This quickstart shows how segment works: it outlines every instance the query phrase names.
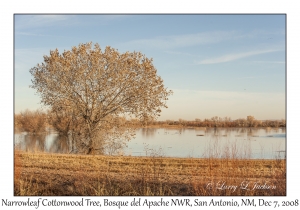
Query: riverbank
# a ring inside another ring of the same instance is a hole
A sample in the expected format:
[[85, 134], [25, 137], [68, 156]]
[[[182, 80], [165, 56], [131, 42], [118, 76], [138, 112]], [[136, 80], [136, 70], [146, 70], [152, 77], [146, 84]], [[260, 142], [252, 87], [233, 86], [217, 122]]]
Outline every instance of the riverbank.
[[32, 196], [30, 195], [46, 196], [61, 195], [86, 196], [91, 195], [95, 196], [99, 195], [114, 196], [118, 195], [131, 196], [143, 196], [202, 195], [275, 195], [286, 195], [286, 164], [285, 160], [266, 160], [220, 159], [174, 158], [167, 158], [155, 156], [149, 157], [111, 156], [98, 156], [76, 155], [33, 153], [15, 152], [15, 168], [14, 191], [15, 196], [23, 195]]
[[261, 126], [252, 127], [238, 126], [216, 126], [218, 127], [212, 126], [203, 126], [187, 125], [175, 124], [177, 125], [161, 124], [152, 124], [154, 125], [141, 126], [143, 125], [132, 126], [138, 129], [143, 128], [155, 128], [174, 129], [197, 129], [201, 130], [212, 129], [231, 129], [235, 128], [252, 129], [286, 129], [286, 127], [284, 126], [279, 127]]

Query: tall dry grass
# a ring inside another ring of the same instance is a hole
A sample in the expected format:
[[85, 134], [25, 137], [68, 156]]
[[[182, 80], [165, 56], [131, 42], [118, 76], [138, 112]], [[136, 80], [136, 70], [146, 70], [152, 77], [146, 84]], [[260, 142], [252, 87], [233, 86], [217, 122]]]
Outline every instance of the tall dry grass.
[[[19, 185], [15, 189], [15, 195], [37, 195], [41, 196], [50, 195], [81, 195], [114, 196], [118, 195], [131, 196], [154, 196], [195, 195], [200, 196], [217, 195], [244, 195], [248, 196], [261, 195], [286, 195], [286, 163], [284, 159], [270, 160], [258, 160], [242, 159], [231, 155], [221, 158], [216, 158], [212, 156], [208, 158], [165, 158], [159, 151], [151, 150], [148, 157], [108, 156], [96, 156], [31, 153], [20, 153], [18, 157], [22, 163], [22, 174], [16, 180]], [[271, 186], [275, 186], [275, 189], [261, 189], [251, 190], [255, 183], [262, 185], [266, 183]], [[231, 189], [218, 189], [217, 184], [225, 183], [228, 186], [240, 186], [234, 191]], [[249, 184], [249, 190], [244, 190], [240, 188], [241, 184], [246, 182]]]
[[15, 149], [14, 154], [14, 187], [15, 187], [14, 191], [16, 191], [19, 186], [19, 183], [18, 182], [20, 181], [21, 169], [22, 168], [21, 165], [20, 151]]
[[[197, 177], [197, 173], [201, 173], [203, 169], [203, 165], [196, 166], [198, 163], [194, 163], [196, 169], [193, 172], [192, 179], [192, 184], [195, 195], [245, 195], [249, 196], [264, 195], [286, 195], [286, 160], [279, 157], [277, 157], [273, 160], [261, 159], [251, 159], [251, 153], [252, 155], [251, 147], [247, 144], [242, 147], [238, 147], [236, 142], [224, 144], [223, 147], [219, 145], [217, 141], [212, 141], [204, 155], [205, 156], [204, 163], [207, 167], [207, 172], [208, 176]], [[268, 187], [273, 189], [267, 189]]]

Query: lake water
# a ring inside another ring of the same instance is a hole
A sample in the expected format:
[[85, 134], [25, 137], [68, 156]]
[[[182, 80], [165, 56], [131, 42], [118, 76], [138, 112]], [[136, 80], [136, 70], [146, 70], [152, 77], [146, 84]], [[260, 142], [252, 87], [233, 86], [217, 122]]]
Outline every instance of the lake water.
[[[125, 147], [121, 153], [124, 155], [139, 156], [153, 156], [176, 157], [189, 157], [206, 158], [210, 157], [217, 158], [227, 158], [267, 159], [286, 158], [286, 128], [280, 128], [276, 129], [268, 128], [267, 129], [261, 128], [199, 128], [195, 129], [191, 128], [179, 129], [151, 128], [141, 128], [136, 131], [136, 137], [128, 142], [127, 147]], [[42, 136], [37, 136], [29, 135], [25, 133], [15, 134], [15, 143], [21, 150], [30, 151], [38, 151], [54, 153], [69, 153], [68, 141], [54, 133]]]

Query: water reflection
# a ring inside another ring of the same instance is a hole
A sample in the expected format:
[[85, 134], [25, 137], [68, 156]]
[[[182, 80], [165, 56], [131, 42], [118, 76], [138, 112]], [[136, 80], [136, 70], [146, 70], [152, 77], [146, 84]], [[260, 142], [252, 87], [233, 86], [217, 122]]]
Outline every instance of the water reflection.
[[156, 129], [154, 128], [141, 128], [142, 135], [145, 137], [150, 138], [148, 137], [153, 137], [155, 135]]
[[[141, 128], [136, 131], [136, 138], [132, 139], [123, 150], [123, 155], [142, 156], [148, 156], [150, 151], [154, 154], [163, 152], [164, 156], [175, 157], [195, 157], [206, 158], [210, 157], [219, 158], [258, 158], [268, 159], [281, 158], [285, 158], [285, 148], [286, 128], [281, 128], [273, 129], [269, 128], [265, 129], [257, 128], [198, 128], [194, 129], [188, 128], [175, 129], [155, 128]], [[25, 132], [20, 134], [15, 134], [15, 143], [21, 150], [30, 151], [38, 151], [56, 153], [69, 153], [72, 147], [71, 142], [66, 137], [62, 137], [54, 133], [50, 133], [46, 135], [30, 135]]]
[[[22, 133], [24, 134], [17, 135], [16, 139], [15, 144], [17, 148], [26, 151], [45, 151], [45, 145], [46, 135], [31, 135], [26, 133]], [[21, 142], [23, 143], [20, 143]]]
[[65, 136], [54, 135], [53, 140], [54, 141], [49, 144], [49, 152], [56, 153], [69, 153], [71, 148], [70, 142], [69, 139]]
[[25, 132], [21, 133], [15, 134], [15, 147], [18, 149], [30, 152], [40, 152], [61, 153], [68, 153], [70, 148], [68, 138], [61, 136], [57, 135], [56, 133], [52, 133], [36, 135], [29, 134]]

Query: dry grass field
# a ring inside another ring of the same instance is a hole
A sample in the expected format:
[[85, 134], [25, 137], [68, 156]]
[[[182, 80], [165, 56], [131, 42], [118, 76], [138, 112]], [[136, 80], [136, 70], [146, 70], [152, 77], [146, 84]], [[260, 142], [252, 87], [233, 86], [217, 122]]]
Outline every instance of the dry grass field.
[[15, 159], [14, 194], [17, 196], [45, 196], [49, 195], [98, 196], [148, 196], [201, 195], [205, 196], [212, 195], [243, 195], [247, 196], [264, 195], [286, 195], [286, 160], [258, 160], [236, 159], [219, 159], [209, 158], [205, 159], [189, 158], [168, 158], [156, 156], [148, 157], [72, 155], [60, 154], [28, 153], [15, 151]]

